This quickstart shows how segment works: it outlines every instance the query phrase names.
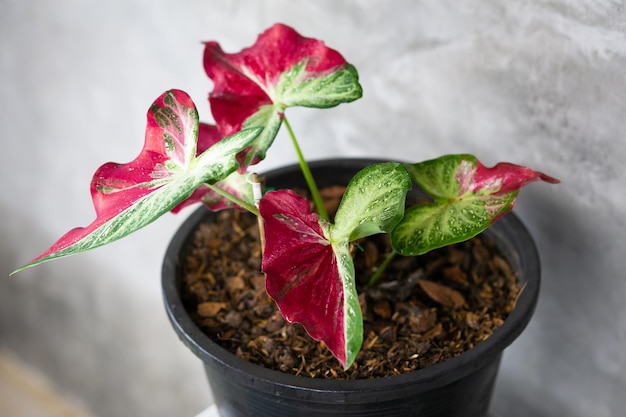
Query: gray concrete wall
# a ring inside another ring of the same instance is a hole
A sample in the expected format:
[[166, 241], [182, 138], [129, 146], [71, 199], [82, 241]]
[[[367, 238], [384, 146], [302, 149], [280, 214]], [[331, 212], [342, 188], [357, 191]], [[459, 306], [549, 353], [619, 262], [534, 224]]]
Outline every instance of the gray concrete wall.
[[[201, 67], [202, 40], [218, 39], [229, 52], [251, 44], [258, 33], [278, 20], [291, 25], [305, 35], [320, 38], [343, 53], [360, 71], [365, 97], [358, 102], [327, 111], [295, 110], [289, 113], [305, 152], [311, 159], [333, 156], [368, 156], [422, 160], [443, 153], [472, 152], [489, 164], [502, 159], [529, 165], [564, 180], [560, 186], [534, 185], [523, 191], [516, 210], [534, 234], [543, 257], [544, 282], [537, 313], [526, 333], [506, 352], [493, 409], [509, 417], [545, 416], [606, 417], [623, 415], [626, 405], [626, 234], [623, 162], [626, 158], [626, 12], [618, 1], [360, 1], [263, 1], [250, 0], [162, 2], [131, 0], [81, 1], [4, 1], [0, 13], [0, 126], [2, 146], [0, 169], [0, 345], [38, 367], [98, 416], [193, 416], [212, 401], [198, 361], [176, 340], [163, 311], [159, 283], [160, 262], [168, 240], [187, 213], [168, 216], [124, 241], [87, 254], [40, 266], [8, 279], [9, 271], [32, 258], [71, 227], [88, 224], [94, 216], [87, 188], [93, 171], [104, 161], [129, 161], [141, 150], [147, 107], [163, 90], [174, 87], [189, 91], [205, 120], [210, 119], [205, 98], [211, 86]], [[262, 166], [268, 168], [295, 161], [294, 153], [283, 136]]]

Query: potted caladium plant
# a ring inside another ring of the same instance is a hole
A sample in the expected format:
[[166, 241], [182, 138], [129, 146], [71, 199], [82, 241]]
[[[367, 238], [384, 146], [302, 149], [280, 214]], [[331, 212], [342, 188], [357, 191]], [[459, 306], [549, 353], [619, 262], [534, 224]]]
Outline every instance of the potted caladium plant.
[[[265, 275], [265, 289], [286, 321], [300, 323], [313, 339], [323, 342], [343, 370], [352, 367], [363, 343], [363, 323], [352, 253], [355, 243], [372, 235], [388, 234], [391, 249], [369, 284], [374, 286], [394, 257], [421, 255], [431, 250], [467, 240], [484, 231], [512, 209], [520, 188], [533, 181], [559, 182], [548, 175], [515, 164], [501, 163], [489, 168], [469, 154], [448, 155], [422, 162], [371, 161], [348, 169], [309, 164], [284, 113], [289, 106], [328, 108], [359, 99], [362, 93], [356, 70], [341, 54], [318, 40], [304, 37], [291, 28], [278, 23], [261, 34], [253, 46], [233, 54], [225, 53], [215, 41], [205, 43], [204, 69], [215, 85], [208, 98], [216, 125], [201, 123], [191, 96], [180, 90], [167, 90], [149, 107], [144, 147], [138, 157], [128, 164], [107, 163], [96, 170], [90, 186], [97, 217], [89, 226], [71, 230], [30, 263], [18, 269], [92, 249], [124, 237], [167, 213], [201, 201], [209, 210], [240, 209], [257, 216], [263, 245], [261, 270]], [[170, 247], [164, 266], [163, 286], [169, 315], [180, 336], [203, 360], [224, 415], [324, 415], [372, 412], [372, 404], [378, 404], [385, 415], [478, 415], [486, 410], [500, 352], [526, 325], [537, 295], [525, 303], [525, 316], [515, 319], [513, 336], [503, 336], [499, 348], [487, 347], [476, 362], [461, 358], [463, 383], [450, 370], [425, 372], [423, 377], [399, 378], [386, 389], [366, 381], [327, 381], [329, 389], [315, 381], [301, 392], [296, 387], [304, 377], [287, 376], [245, 364], [216, 345], [194, 327], [180, 303], [178, 269], [185, 243], [205, 211], [199, 211], [183, 226]], [[310, 199], [290, 189], [284, 173], [273, 174], [284, 187], [264, 192], [249, 168], [264, 159], [282, 125], [286, 128], [298, 156], [299, 173], [294, 181], [306, 184]], [[329, 216], [315, 180], [325, 174], [324, 186], [340, 181], [347, 186], [334, 216]], [[509, 240], [519, 238], [524, 244], [505, 243], [516, 250], [533, 243], [514, 216], [501, 220]], [[474, 406], [449, 406], [446, 395], [458, 395], [459, 387], [472, 387], [475, 400], [463, 398]], [[420, 204], [407, 204], [407, 195], [415, 184], [430, 197]], [[539, 274], [532, 249], [526, 250], [533, 261], [522, 260], [523, 267]], [[480, 385], [474, 378], [483, 372], [492, 376]], [[444, 391], [433, 395], [428, 384]], [[519, 263], [519, 252], [509, 257]], [[225, 379], [215, 382], [215, 372]], [[243, 386], [231, 381], [243, 379]], [[304, 405], [294, 400], [305, 398]], [[485, 350], [493, 357], [487, 360]]]

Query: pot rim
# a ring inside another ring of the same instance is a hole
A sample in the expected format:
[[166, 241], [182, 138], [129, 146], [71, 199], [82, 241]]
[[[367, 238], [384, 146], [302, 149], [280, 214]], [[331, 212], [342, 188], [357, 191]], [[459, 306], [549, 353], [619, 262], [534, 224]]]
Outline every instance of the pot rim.
[[[278, 386], [287, 389], [296, 388], [300, 390], [343, 393], [388, 390], [395, 390], [407, 385], [423, 386], [425, 390], [451, 383], [481, 368], [501, 355], [503, 350], [515, 340], [528, 324], [536, 306], [540, 284], [540, 264], [536, 246], [527, 229], [514, 213], [509, 213], [494, 223], [484, 234], [495, 238], [500, 249], [507, 253], [507, 259], [520, 270], [520, 277], [523, 288], [518, 298], [516, 306], [504, 322], [490, 337], [458, 356], [416, 371], [384, 378], [348, 380], [337, 380], [317, 379], [280, 372], [251, 363], [231, 353], [214, 342], [195, 325], [185, 310], [178, 289], [178, 254], [188, 243], [189, 237], [198, 223], [212, 214], [207, 208], [199, 207], [183, 223], [172, 238], [165, 255], [162, 270], [163, 297], [168, 316], [181, 341], [208, 365], [207, 359], [224, 367], [224, 372], [235, 375], [254, 389], [274, 389]], [[311, 169], [318, 169], [330, 164], [339, 164], [343, 166], [351, 166], [382, 162], [375, 159], [352, 158], [318, 160], [310, 162]], [[274, 176], [292, 171], [298, 164], [291, 164], [267, 172], [262, 175]], [[513, 235], [517, 239], [509, 240]]]

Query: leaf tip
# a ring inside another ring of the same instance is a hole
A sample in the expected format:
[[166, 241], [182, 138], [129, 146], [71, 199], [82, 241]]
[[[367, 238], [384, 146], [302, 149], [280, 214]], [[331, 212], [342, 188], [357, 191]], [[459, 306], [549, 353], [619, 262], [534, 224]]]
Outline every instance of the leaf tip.
[[31, 268], [44, 262], [47, 260], [40, 257], [34, 259], [28, 263], [21, 266], [10, 272], [8, 276], [10, 277], [15, 275], [27, 269]]
[[558, 184], [562, 182], [558, 179], [549, 175], [545, 174], [541, 172], [538, 172], [539, 178], [543, 181], [552, 184]]

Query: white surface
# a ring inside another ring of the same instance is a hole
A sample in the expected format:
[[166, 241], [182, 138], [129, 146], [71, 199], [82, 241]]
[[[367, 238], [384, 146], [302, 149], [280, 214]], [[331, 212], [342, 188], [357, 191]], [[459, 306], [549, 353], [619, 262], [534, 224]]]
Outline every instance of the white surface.
[[204, 410], [195, 417], [219, 417], [219, 414], [216, 406], [215, 405], [211, 405], [211, 406]]
[[[49, 375], [59, 387], [77, 397], [97, 416], [191, 416], [210, 405], [207, 383], [199, 363], [176, 338], [163, 312], [159, 281], [160, 262], [169, 237], [186, 214], [168, 216], [126, 240], [88, 254], [42, 266], [9, 279], [7, 273], [40, 252], [71, 227], [87, 224], [94, 217], [87, 189], [91, 173], [106, 160], [125, 162], [135, 157], [142, 145], [146, 107], [164, 90], [175, 87], [187, 90], [198, 104], [203, 120], [209, 120], [206, 96], [211, 85], [201, 69], [202, 40], [218, 39], [229, 52], [251, 44], [259, 32], [278, 20], [292, 25], [305, 35], [321, 38], [344, 54], [359, 69], [365, 97], [358, 102], [326, 111], [296, 110], [288, 113], [308, 157], [367, 156], [421, 160], [443, 153], [474, 152], [488, 164], [504, 159], [535, 167], [564, 180], [560, 186], [534, 185], [523, 191], [516, 209], [533, 233], [542, 252], [544, 281], [537, 313], [527, 332], [506, 352], [493, 406], [506, 417], [544, 416], [619, 417], [626, 408], [626, 266], [624, 174], [626, 118], [626, 19], [624, 6], [615, 0], [530, 2], [378, 0], [364, 1], [225, 0], [172, 2], [71, 0], [57, 1], [4, 1], [0, 18], [0, 125], [3, 161], [0, 165], [0, 343]], [[265, 168], [296, 160], [284, 136], [270, 152]]]

